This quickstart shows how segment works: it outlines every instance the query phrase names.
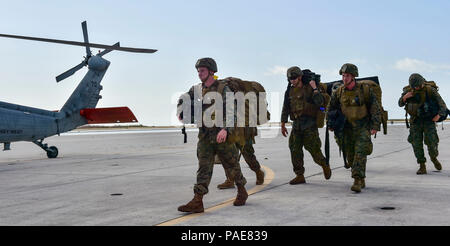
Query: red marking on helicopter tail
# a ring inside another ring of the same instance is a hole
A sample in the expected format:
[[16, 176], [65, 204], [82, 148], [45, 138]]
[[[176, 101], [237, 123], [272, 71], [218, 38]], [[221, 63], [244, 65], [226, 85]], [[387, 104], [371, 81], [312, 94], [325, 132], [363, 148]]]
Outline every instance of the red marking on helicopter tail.
[[138, 122], [136, 118], [132, 112], [128, 107], [114, 107], [112, 108], [96, 108], [84, 109], [80, 110], [80, 115], [84, 117], [88, 120], [88, 124], [94, 124], [117, 123], [123, 123]]

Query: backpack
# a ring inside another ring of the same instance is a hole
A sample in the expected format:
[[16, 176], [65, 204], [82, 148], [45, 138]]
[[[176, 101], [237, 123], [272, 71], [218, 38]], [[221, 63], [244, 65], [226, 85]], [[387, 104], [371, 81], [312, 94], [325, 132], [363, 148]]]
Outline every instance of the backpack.
[[[327, 92], [329, 84], [321, 83], [319, 82], [317, 86], [317, 87], [324, 98], [324, 104], [320, 105], [316, 115], [316, 124], [318, 128], [323, 128], [325, 125], [325, 119], [328, 105], [331, 98], [329, 94]], [[290, 83], [289, 83], [286, 91], [284, 97], [283, 107], [288, 107], [289, 112], [290, 110], [290, 98], [289, 93], [290, 95], [290, 90], [293, 89], [293, 88]], [[291, 119], [292, 121], [292, 116]]]
[[[267, 123], [270, 119], [270, 113], [267, 109], [268, 104], [266, 98], [262, 101], [264, 105], [260, 105], [260, 98], [261, 94], [266, 92], [264, 88], [260, 83], [253, 81], [247, 81], [232, 77], [228, 77], [219, 81], [223, 82], [218, 86], [218, 92], [222, 93], [225, 86], [228, 86], [233, 93], [241, 92], [245, 95], [250, 92], [254, 92], [256, 95], [257, 104], [256, 107], [256, 117], [257, 115], [256, 125], [261, 125]], [[247, 138], [256, 136], [257, 131], [249, 131], [249, 127], [250, 128], [255, 126], [250, 126], [250, 117], [249, 100], [245, 100], [245, 127], [239, 127], [235, 124], [235, 133], [228, 137], [228, 141], [232, 142], [236, 142], [240, 143], [244, 145], [246, 137]], [[255, 132], [250, 137], [248, 132]], [[264, 112], [267, 114], [263, 116]]]
[[380, 86], [375, 82], [371, 80], [361, 80], [363, 81], [358, 81], [363, 84], [363, 90], [364, 96], [366, 101], [369, 101], [369, 95], [370, 97], [369, 88], [371, 88], [376, 97], [377, 101], [381, 108], [381, 114], [382, 112], [381, 119], [381, 123], [383, 127], [383, 134], [385, 135], [387, 134], [387, 130], [388, 112], [384, 110], [383, 106], [382, 105], [382, 90]]
[[[268, 104], [266, 99], [263, 100], [264, 105], [260, 105], [260, 93], [264, 93], [266, 92], [264, 88], [260, 83], [253, 81], [245, 81], [238, 78], [230, 77], [221, 80], [223, 84], [219, 85], [218, 92], [222, 93], [225, 85], [227, 85], [234, 93], [241, 92], [245, 95], [250, 92], [254, 92], [256, 95], [257, 103], [256, 108], [257, 106], [257, 120], [256, 124], [261, 125], [267, 123], [270, 119], [270, 113], [267, 109]], [[247, 99], [245, 102], [245, 127], [251, 127], [249, 120], [250, 113], [249, 106], [249, 102]], [[264, 113], [265, 110], [266, 114], [261, 120], [260, 114]], [[263, 112], [260, 112], [260, 106], [261, 108]]]
[[[432, 88], [436, 89], [438, 92], [439, 88], [435, 82], [433, 81], [426, 81], [424, 84], [425, 89], [427, 97], [428, 96], [430, 96], [432, 92]], [[403, 91], [412, 91], [412, 89], [409, 84], [408, 86], [403, 87]]]
[[[432, 118], [436, 115], [437, 115], [439, 110], [439, 106], [433, 100], [429, 100], [430, 97], [432, 93], [432, 88], [436, 89], [438, 92], [439, 88], [437, 85], [434, 81], [427, 81], [424, 83], [425, 93], [425, 98], [421, 99], [422, 101], [418, 104], [421, 104], [418, 110], [418, 115], [419, 115], [423, 118]], [[450, 112], [447, 108], [447, 113], [445, 116], [441, 116], [439, 120], [436, 122], [441, 122], [445, 120], [450, 113]], [[403, 91], [412, 91], [412, 88], [408, 85], [403, 88]], [[409, 127], [407, 116], [408, 112], [406, 112], [405, 115], [405, 120], [407, 127], [408, 129]], [[408, 103], [405, 106], [405, 111], [407, 111]]]
[[318, 87], [320, 92], [324, 98], [324, 102], [320, 107], [320, 109], [317, 114], [316, 123], [318, 128], [323, 128], [325, 125], [325, 120], [328, 109], [327, 107], [328, 107], [331, 97], [330, 96], [327, 92], [327, 84], [321, 83], [319, 83]]
[[[379, 84], [379, 81], [377, 76], [373, 77], [361, 78], [355, 80], [362, 85], [363, 92], [364, 98], [364, 102], [368, 102], [370, 99], [370, 87], [375, 95], [377, 101], [381, 108], [381, 123], [383, 127], [383, 134], [385, 135], [387, 134], [387, 130], [388, 112], [383, 108], [382, 103], [382, 90]], [[343, 90], [343, 84], [342, 80], [340, 81], [336, 81], [327, 83], [327, 92], [331, 94], [334, 89], [338, 94]], [[336, 85], [341, 84], [339, 87]]]

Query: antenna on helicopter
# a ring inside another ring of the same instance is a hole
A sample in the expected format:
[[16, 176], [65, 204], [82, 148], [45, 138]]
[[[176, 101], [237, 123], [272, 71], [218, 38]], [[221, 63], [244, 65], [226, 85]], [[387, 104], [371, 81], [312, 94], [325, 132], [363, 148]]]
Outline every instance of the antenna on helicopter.
[[119, 42], [111, 46], [111, 45], [98, 44], [94, 43], [89, 43], [87, 28], [87, 24], [85, 20], [82, 24], [82, 28], [83, 32], [84, 42], [61, 40], [54, 39], [42, 38], [23, 36], [4, 34], [0, 34], [0, 37], [12, 38], [28, 40], [56, 43], [69, 45], [82, 46], [86, 47], [86, 57], [81, 63], [56, 77], [56, 81], [59, 82], [72, 75], [83, 67], [88, 65], [88, 61], [92, 56], [91, 47], [105, 49], [96, 55], [100, 57], [114, 50], [121, 51], [139, 53], [153, 53], [157, 51], [156, 49], [135, 48], [129, 47], [121, 47]]

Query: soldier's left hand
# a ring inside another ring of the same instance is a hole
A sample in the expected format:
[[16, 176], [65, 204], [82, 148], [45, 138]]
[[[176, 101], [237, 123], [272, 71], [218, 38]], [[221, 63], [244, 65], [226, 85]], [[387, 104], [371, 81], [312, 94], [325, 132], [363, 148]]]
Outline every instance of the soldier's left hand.
[[227, 135], [227, 131], [224, 129], [223, 129], [218, 133], [217, 138], [218, 139], [216, 139], [218, 143], [222, 143], [226, 141]]
[[371, 131], [371, 135], [375, 135], [378, 131], [373, 129]]
[[438, 113], [432, 120], [433, 122], [437, 122], [440, 118], [440, 116]]
[[309, 82], [310, 86], [314, 89], [317, 88], [316, 83], [314, 80], [312, 80]]

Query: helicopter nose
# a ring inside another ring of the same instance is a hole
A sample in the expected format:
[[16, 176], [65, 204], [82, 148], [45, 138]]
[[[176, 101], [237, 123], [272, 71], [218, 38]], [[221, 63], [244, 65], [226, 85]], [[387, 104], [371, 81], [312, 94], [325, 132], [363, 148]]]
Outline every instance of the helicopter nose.
[[100, 57], [96, 56], [93, 56], [89, 58], [88, 63], [89, 69], [97, 70], [98, 71], [102, 71], [106, 70], [107, 67], [109, 62], [106, 60]]

